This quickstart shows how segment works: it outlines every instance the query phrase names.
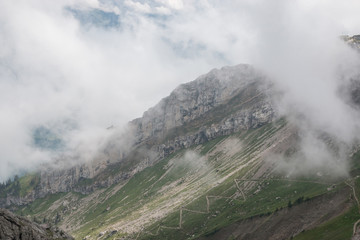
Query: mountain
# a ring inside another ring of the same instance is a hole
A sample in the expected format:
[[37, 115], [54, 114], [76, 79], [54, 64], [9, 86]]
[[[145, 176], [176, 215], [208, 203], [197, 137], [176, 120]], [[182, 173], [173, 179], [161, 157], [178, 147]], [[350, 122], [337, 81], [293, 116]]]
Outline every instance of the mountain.
[[7, 240], [15, 239], [24, 240], [30, 239], [37, 240], [50, 240], [54, 239], [61, 240], [69, 240], [74, 239], [56, 227], [50, 227], [46, 225], [41, 225], [32, 222], [24, 218], [17, 216], [5, 209], [0, 209], [0, 239]]
[[[131, 121], [125, 130], [111, 128], [113, 135], [92, 162], [60, 168], [49, 167], [37, 173], [29, 174], [0, 185], [0, 206], [8, 208], [21, 215], [30, 216], [58, 226], [70, 233], [77, 239], [293, 239], [355, 239], [360, 232], [358, 228], [359, 213], [360, 155], [358, 144], [347, 147], [345, 153], [339, 151], [341, 144], [335, 138], [324, 133], [317, 133], [323, 144], [336, 156], [344, 154], [350, 159], [349, 175], [336, 175], [329, 169], [315, 166], [307, 170], [307, 174], [292, 174], [283, 169], [283, 165], [291, 164], [301, 156], [299, 128], [285, 117], [281, 116], [274, 103], [278, 93], [267, 77], [250, 65], [243, 64], [215, 69], [191, 82], [181, 85], [155, 106], [144, 113], [142, 117]], [[351, 104], [358, 105], [359, 81], [355, 79], [342, 91], [350, 95]], [[353, 47], [357, 49], [358, 37], [343, 37]], [[37, 134], [49, 136], [51, 129]]]
[[[227, 135], [244, 129], [256, 128], [269, 122], [274, 118], [274, 112], [270, 103], [266, 101], [265, 84], [262, 80], [264, 78], [248, 65], [239, 65], [234, 67], [226, 67], [219, 70], [214, 70], [192, 82], [180, 86], [158, 104], [144, 113], [143, 117], [130, 122], [127, 131], [109, 142], [100, 157], [96, 158], [93, 162], [58, 171], [44, 171], [40, 173], [40, 181], [38, 186], [19, 198], [15, 198], [11, 195], [6, 198], [0, 199], [0, 205], [25, 204], [50, 193], [74, 191], [84, 193], [92, 192], [96, 187], [107, 187], [113, 184], [126, 180], [146, 167], [178, 150], [206, 142], [217, 137]], [[91, 185], [85, 184], [90, 178], [93, 183]], [[112, 174], [114, 168], [122, 170]], [[118, 143], [119, 138], [126, 138]]]
[[358, 50], [360, 50], [360, 35], [356, 35], [352, 36], [344, 35], [346, 36], [342, 36], [343, 40], [352, 47]]

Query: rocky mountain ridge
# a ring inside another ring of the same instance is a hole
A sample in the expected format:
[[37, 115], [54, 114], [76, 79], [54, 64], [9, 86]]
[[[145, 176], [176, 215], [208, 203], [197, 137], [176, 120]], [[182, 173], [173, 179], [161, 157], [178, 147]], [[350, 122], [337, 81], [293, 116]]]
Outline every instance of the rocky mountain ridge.
[[54, 239], [59, 240], [73, 240], [74, 238], [67, 234], [63, 231], [56, 227], [51, 227], [45, 224], [44, 225], [40, 225], [36, 223], [32, 222], [25, 218], [17, 216], [9, 211], [4, 209], [0, 209], [0, 239], [5, 240], [14, 240], [12, 239], [21, 240], [27, 240], [31, 239], [36, 240], [50, 240]]
[[[136, 173], [153, 164], [159, 160], [178, 150], [209, 141], [217, 137], [231, 134], [238, 131], [256, 128], [272, 121], [276, 115], [271, 103], [267, 97], [268, 88], [264, 77], [251, 66], [244, 64], [236, 66], [215, 69], [191, 82], [179, 86], [167, 97], [161, 100], [159, 104], [145, 112], [143, 116], [130, 122], [129, 129], [125, 135], [132, 135], [129, 149], [121, 150], [121, 146], [108, 142], [111, 146], [107, 148], [105, 153], [91, 163], [75, 166], [69, 169], [50, 171], [42, 171], [40, 177], [40, 183], [24, 197], [9, 195], [5, 198], [0, 199], [0, 206], [8, 206], [12, 204], [20, 205], [29, 203], [50, 193], [75, 191], [85, 193], [91, 192], [95, 189], [112, 185], [128, 179]], [[129, 169], [112, 174], [106, 178], [101, 176], [104, 170], [109, 166], [127, 161], [131, 161], [132, 165]], [[97, 179], [84, 186], [78, 184], [83, 179]], [[132, 153], [135, 154], [137, 159], [133, 159]]]
[[[350, 153], [351, 160], [349, 176], [338, 176], [320, 166], [307, 170], [308, 176], [291, 175], [283, 166], [299, 159], [299, 145], [302, 140], [297, 127], [288, 119], [279, 117], [272, 102], [275, 90], [265, 77], [251, 66], [245, 64], [213, 70], [190, 83], [181, 85], [154, 107], [148, 110], [143, 116], [130, 122], [127, 131], [120, 134], [113, 128], [108, 130], [114, 132], [108, 144], [93, 162], [57, 171], [44, 171], [37, 175], [24, 177], [13, 184], [15, 190], [20, 186], [20, 191], [11, 191], [11, 184], [5, 187], [7, 195], [0, 191], [0, 203], [22, 215], [45, 219], [69, 232], [78, 239], [225, 239], [232, 238], [236, 239], [266, 239], [272, 237], [282, 239], [299, 236], [312, 229], [335, 221], [338, 227], [328, 227], [324, 232], [345, 234], [337, 239], [350, 239], [351, 234], [360, 233], [356, 228], [360, 216], [358, 210], [359, 165], [360, 153], [355, 149]], [[355, 77], [352, 82], [344, 82], [341, 95], [351, 108], [358, 106], [359, 80]], [[336, 149], [338, 143], [324, 133], [320, 140], [330, 149]], [[288, 218], [294, 220], [290, 227]]]
[[[72, 191], [87, 194], [99, 189], [108, 187], [114, 184], [128, 181], [132, 176], [181, 149], [204, 143], [221, 136], [226, 136], [234, 133], [256, 128], [271, 122], [278, 117], [270, 98], [271, 88], [262, 74], [247, 63], [235, 66], [215, 69], [191, 82], [179, 86], [167, 97], [163, 99], [155, 106], [144, 113], [142, 117], [131, 121], [127, 131], [121, 135], [114, 134], [114, 139], [123, 138], [130, 138], [123, 148], [124, 141], [119, 144], [112, 139], [98, 157], [92, 162], [59, 170], [41, 171], [38, 184], [31, 190], [20, 196], [11, 192], [0, 198], [0, 207], [8, 207], [12, 205], [22, 205], [30, 203], [39, 198], [43, 198], [49, 194]], [[343, 38], [349, 45], [355, 48], [360, 46], [359, 36]], [[358, 103], [358, 87], [352, 89], [355, 100]]]
[[198, 118], [209, 111], [220, 105], [225, 103], [238, 94], [242, 90], [253, 84], [258, 84], [263, 81], [264, 77], [250, 65], [243, 64], [231, 67], [224, 67], [220, 69], [215, 69], [191, 82], [179, 86], [167, 97], [163, 99], [154, 107], [145, 112], [141, 118], [131, 121], [136, 127], [136, 131], [138, 142], [146, 141], [152, 138], [160, 136], [172, 128], [181, 126]]

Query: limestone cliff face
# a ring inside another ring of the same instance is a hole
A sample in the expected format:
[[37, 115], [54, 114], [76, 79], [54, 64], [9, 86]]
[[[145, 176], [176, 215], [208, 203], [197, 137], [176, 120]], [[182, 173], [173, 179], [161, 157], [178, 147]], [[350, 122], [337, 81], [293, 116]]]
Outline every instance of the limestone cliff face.
[[271, 103], [267, 97], [267, 92], [268, 88], [263, 76], [252, 67], [248, 65], [238, 65], [231, 67], [225, 67], [220, 70], [216, 69], [207, 74], [200, 77], [194, 81], [177, 87], [170, 95], [162, 100], [159, 104], [145, 112], [142, 118], [137, 119], [131, 122], [136, 127], [137, 139], [139, 143], [143, 142], [158, 143], [153, 145], [152, 149], [162, 157], [166, 156], [177, 150], [205, 142], [219, 136], [228, 135], [241, 130], [245, 130], [258, 127], [271, 121], [276, 117]]
[[259, 127], [263, 125], [272, 121], [275, 117], [275, 113], [273, 109], [271, 104], [266, 102], [262, 102], [246, 109], [240, 110], [229, 116], [225, 118], [218, 123], [214, 123], [209, 126], [203, 126], [196, 133], [176, 137], [160, 145], [156, 145], [156, 151], [159, 152], [161, 157], [165, 157], [179, 149], [187, 148], [194, 145], [201, 144], [220, 136], [230, 135], [231, 134], [242, 130], [246, 130]]
[[145, 141], [151, 138], [163, 136], [168, 131], [173, 128], [181, 126], [194, 120], [199, 118], [216, 107], [225, 103], [252, 84], [261, 82], [262, 76], [251, 66], [243, 64], [231, 67], [225, 67], [221, 69], [215, 69], [193, 81], [189, 83], [183, 84], [178, 87], [167, 97], [161, 100], [159, 104], [145, 112], [142, 118], [131, 121], [137, 128], [137, 137], [138, 141]]
[[[185, 148], [208, 141], [217, 137], [231, 134], [238, 131], [256, 128], [273, 120], [276, 114], [267, 96], [268, 88], [263, 76], [251, 66], [243, 64], [231, 67], [226, 67], [219, 69], [215, 69], [193, 81], [179, 86], [167, 97], [163, 99], [154, 107], [145, 112], [142, 117], [129, 122], [129, 130], [123, 138], [130, 139], [125, 150], [118, 150], [124, 145], [124, 141], [118, 143], [111, 141], [102, 153], [92, 162], [54, 171], [42, 171], [40, 183], [34, 191], [21, 198], [9, 196], [5, 199], [0, 199], [0, 206], [14, 204], [18, 205], [25, 204], [50, 193], [74, 191], [85, 193], [90, 192], [97, 188], [110, 186], [111, 184], [123, 181], [159, 160], [180, 149]], [[114, 163], [120, 163], [124, 161], [137, 161], [130, 169], [120, 169], [116, 172], [108, 175], [103, 173]], [[78, 184], [84, 179], [95, 179], [86, 184]], [[145, 149], [139, 154], [131, 154], [135, 151], [139, 152], [138, 148]], [[117, 138], [122, 138], [120, 134]]]
[[21, 240], [27, 240], [31, 239], [36, 240], [50, 240], [54, 239], [61, 240], [68, 240], [75, 239], [61, 230], [55, 227], [51, 227], [44, 225], [40, 225], [32, 222], [22, 217], [17, 216], [14, 214], [4, 209], [0, 209], [0, 239], [5, 240], [14, 240], [12, 239]]

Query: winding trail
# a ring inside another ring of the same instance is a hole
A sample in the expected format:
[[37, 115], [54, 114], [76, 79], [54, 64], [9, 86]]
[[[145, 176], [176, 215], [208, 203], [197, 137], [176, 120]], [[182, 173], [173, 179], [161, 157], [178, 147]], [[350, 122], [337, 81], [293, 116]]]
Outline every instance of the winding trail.
[[261, 178], [257, 179], [234, 179], [237, 181], [281, 181], [294, 182], [311, 183], [321, 184], [325, 185], [329, 185], [329, 183], [327, 182], [314, 181], [306, 180], [300, 180], [290, 179], [274, 178], [264, 179], [266, 178]]
[[[180, 207], [179, 212], [179, 223], [178, 227], [159, 226], [155, 233], [147, 231], [141, 233], [146, 234], [153, 236], [157, 236], [162, 229], [171, 229], [178, 230], [182, 229], [183, 219], [183, 212], [185, 211], [198, 214], [210, 214], [210, 198], [221, 199], [229, 199], [233, 200], [237, 198], [237, 194], [234, 194], [233, 197], [229, 197], [218, 195], [205, 195], [206, 201], [206, 211], [202, 211], [189, 209], [182, 207]], [[331, 184], [330, 183], [315, 181], [303, 180], [287, 179], [275, 178], [271, 178], [245, 179], [242, 178], [238, 179], [234, 179], [234, 181], [236, 188], [243, 198], [243, 202], [247, 200], [246, 196], [242, 188], [240, 187], [239, 182], [251, 182], [272, 181], [281, 181], [292, 182], [313, 183], [327, 185]], [[345, 183], [353, 189], [354, 195], [360, 209], [360, 203], [355, 193], [355, 188], [350, 184], [345, 181]], [[357, 225], [360, 221], [360, 218], [354, 225], [354, 233], [355, 235]], [[265, 222], [269, 220], [273, 214], [272, 214], [263, 221]], [[140, 231], [134, 240], [137, 240], [140, 235], [141, 231]]]
[[238, 190], [239, 190], [243, 197], [244, 201], [246, 201], [246, 196], [243, 191], [239, 186], [238, 181], [238, 179], [234, 179], [235, 184]]
[[[357, 197], [355, 188], [352, 184], [347, 182], [346, 180], [345, 183], [345, 184], [349, 186], [353, 191], [353, 194], [355, 199], [357, 203], [359, 214], [360, 212], [360, 203], [358, 198]], [[359, 225], [360, 220], [360, 219], [354, 223], [353, 228], [353, 236], [355, 236], [357, 228], [358, 223]], [[359, 176], [354, 177], [356, 178]]]

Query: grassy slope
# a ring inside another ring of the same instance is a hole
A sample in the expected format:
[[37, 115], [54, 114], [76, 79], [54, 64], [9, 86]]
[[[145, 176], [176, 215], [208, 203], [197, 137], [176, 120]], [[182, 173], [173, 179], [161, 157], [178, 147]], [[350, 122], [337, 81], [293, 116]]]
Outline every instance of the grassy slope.
[[9, 182], [7, 185], [3, 185], [3, 186], [0, 190], [0, 198], [4, 198], [9, 195], [16, 196], [24, 197], [27, 194], [32, 191], [36, 188], [40, 181], [40, 177], [39, 174], [35, 173], [31, 173], [23, 176], [19, 178], [17, 177]]
[[54, 203], [55, 202], [60, 199], [66, 195], [66, 193], [56, 193], [58, 194], [53, 194], [49, 195], [44, 198], [40, 198], [35, 200], [34, 202], [27, 206], [23, 206], [18, 209], [17, 213], [24, 216], [36, 214], [40, 214], [46, 212]]
[[[209, 188], [209, 184], [215, 181], [216, 177], [208, 181], [206, 179], [209, 175], [213, 174], [216, 168], [220, 171], [215, 175], [226, 175], [233, 167], [234, 159], [227, 157], [226, 161], [217, 164], [216, 159], [223, 158], [221, 151], [206, 158], [206, 164], [212, 167], [201, 170], [205, 166], [188, 166], [179, 160], [186, 151], [181, 151], [161, 161], [155, 165], [134, 176], [122, 189], [104, 202], [90, 208], [83, 221], [88, 223], [75, 234], [81, 236], [88, 235], [92, 235], [93, 232], [100, 231], [104, 225], [108, 226], [122, 219], [132, 219], [140, 205], [149, 207], [155, 211], [161, 204], [175, 199], [181, 196], [185, 192], [193, 190], [198, 184], [202, 184], [200, 189], [196, 189], [196, 194], [200, 202], [207, 200], [201, 199]], [[241, 151], [236, 152], [236, 156], [231, 157], [241, 159], [253, 159], [249, 156], [258, 149], [262, 145], [258, 142], [266, 139], [284, 125], [282, 121], [278, 126], [269, 125], [257, 130], [250, 131], [247, 135], [235, 136], [249, 143], [249, 145]], [[220, 143], [231, 137], [221, 137], [207, 143], [202, 146], [198, 151], [200, 155], [205, 155], [212, 151]], [[166, 194], [159, 196], [159, 191], [173, 182], [177, 186], [185, 183], [187, 186], [170, 196]], [[233, 193], [236, 191], [233, 178], [227, 180], [217, 188], [213, 190], [212, 194], [216, 194], [217, 189], [226, 188], [230, 187]], [[168, 221], [178, 224], [178, 217], [179, 207], [172, 214], [176, 218]], [[202, 174], [195, 176], [194, 171], [197, 171], [196, 167], [199, 167]], [[245, 167], [240, 174], [241, 176], [248, 171]], [[191, 179], [187, 182], [182, 184], [183, 179]], [[109, 206], [112, 211], [106, 211]], [[196, 151], [196, 146], [191, 150]], [[225, 162], [229, 165], [224, 167]], [[253, 141], [255, 137], [258, 141]]]
[[[297, 199], [302, 197], [307, 198], [326, 192], [326, 188], [322, 185], [318, 185], [311, 183], [297, 183], [283, 184], [287, 181], [262, 181], [263, 189], [257, 194], [251, 195], [245, 202], [241, 198], [236, 200], [224, 199], [212, 199], [210, 206], [210, 211], [208, 214], [186, 213], [183, 216], [183, 222], [182, 229], [177, 231], [162, 229], [156, 237], [146, 233], [142, 235], [142, 239], [184, 239], [188, 238], [195, 239], [200, 236], [212, 234], [221, 228], [237, 221], [257, 215], [266, 215], [270, 214], [278, 209], [287, 207], [289, 200], [295, 203]], [[227, 185], [217, 187], [211, 191], [209, 195], [218, 194], [222, 196], [232, 196], [224, 193], [231, 193], [231, 185], [229, 182]], [[204, 202], [205, 196], [202, 197], [185, 207], [185, 208], [206, 211]], [[179, 214], [175, 213], [161, 222], [168, 226], [176, 226], [179, 220]], [[156, 233], [157, 227], [154, 225], [152, 229], [152, 233]]]
[[359, 211], [356, 205], [347, 212], [342, 215], [335, 218], [316, 228], [302, 233], [295, 237], [294, 240], [317, 240], [321, 239], [332, 240], [340, 240], [351, 239], [353, 230], [353, 225], [360, 217]]
[[21, 188], [20, 192], [20, 196], [24, 196], [28, 193], [32, 191], [37, 186], [40, 181], [40, 176], [37, 174], [29, 174], [21, 178], [20, 179], [20, 184]]
[[[327, 192], [330, 184], [319, 184], [311, 182], [299, 182], [289, 181], [281, 176], [271, 175], [272, 179], [251, 182], [239, 181], [239, 186], [245, 190], [246, 200], [242, 197], [235, 184], [234, 179], [248, 178], [258, 171], [261, 165], [259, 154], [265, 148], [272, 145], [278, 133], [285, 125], [285, 121], [280, 121], [274, 124], [269, 124], [258, 129], [248, 131], [247, 133], [218, 138], [200, 146], [189, 149], [199, 155], [190, 161], [185, 161], [186, 151], [180, 151], [137, 174], [123, 186], [115, 186], [89, 196], [83, 196], [73, 193], [51, 195], [44, 199], [39, 199], [30, 205], [19, 209], [23, 214], [35, 216], [39, 219], [54, 219], [57, 213], [61, 213], [61, 226], [77, 226], [71, 231], [78, 240], [86, 236], [94, 238], [101, 232], [117, 229], [117, 233], [106, 239], [113, 239], [123, 236], [140, 239], [195, 239], [200, 236], [209, 235], [234, 222], [254, 216], [270, 214], [278, 209], [287, 207], [290, 200], [293, 204], [299, 199], [311, 198]], [[327, 229], [346, 235], [351, 235], [353, 221], [358, 219], [355, 207], [349, 212], [311, 231], [303, 232], [298, 239], [315, 239], [319, 236], [326, 236]], [[181, 228], [179, 230], [180, 210], [183, 206]], [[141, 227], [146, 227], [139, 233], [132, 234], [130, 230], [138, 231]], [[207, 196], [209, 200], [209, 213], [207, 209]], [[242, 144], [234, 144], [234, 139]], [[68, 206], [63, 203], [67, 200]], [[128, 223], [130, 226], [122, 227]], [[225, 147], [230, 144], [230, 149]], [[194, 165], [194, 161], [200, 163]], [[202, 212], [197, 213], [188, 210]], [[156, 215], [161, 212], [165, 214]], [[340, 187], [345, 185], [336, 185]]]
[[[353, 226], [356, 221], [360, 219], [359, 206], [353, 205], [355, 206], [345, 213], [330, 221], [324, 224], [313, 229], [302, 233], [295, 237], [294, 239], [298, 240], [327, 239], [332, 240], [336, 240], [351, 239], [353, 231]], [[352, 161], [351, 172], [351, 177], [355, 178], [354, 182], [353, 182], [356, 194], [358, 199], [360, 196], [360, 178], [357, 177], [359, 173], [360, 167], [360, 151], [354, 154]]]

